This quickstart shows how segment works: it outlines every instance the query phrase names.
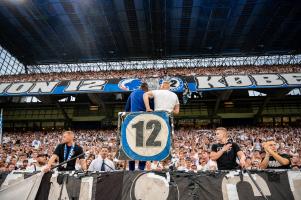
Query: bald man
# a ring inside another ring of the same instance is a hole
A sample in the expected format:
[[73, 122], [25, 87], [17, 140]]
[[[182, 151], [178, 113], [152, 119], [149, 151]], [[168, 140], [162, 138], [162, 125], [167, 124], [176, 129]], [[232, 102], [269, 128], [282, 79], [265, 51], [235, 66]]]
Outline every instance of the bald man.
[[[78, 145], [74, 142], [74, 132], [70, 131], [65, 131], [63, 134], [63, 143], [59, 144], [56, 148], [46, 167], [44, 171], [46, 172], [49, 171], [52, 166], [55, 162], [57, 160], [58, 160], [60, 164], [62, 162], [70, 159], [79, 155], [83, 153], [83, 148]], [[60, 171], [70, 171], [75, 170], [75, 168], [76, 160], [73, 160], [62, 166], [58, 167], [59, 172]], [[81, 168], [82, 170], [86, 170], [87, 169], [86, 164], [84, 157], [84, 155], [83, 154], [80, 158], [79, 156]]]
[[218, 170], [231, 170], [235, 169], [239, 166], [236, 162], [236, 160], [237, 156], [239, 159], [239, 163], [242, 168], [244, 168], [245, 164], [245, 155], [237, 144], [230, 140], [228, 136], [227, 129], [222, 127], [220, 127], [216, 129], [216, 138], [218, 142], [217, 144], [213, 144], [212, 147], [210, 155], [210, 159], [217, 162], [218, 168]]
[[279, 154], [277, 145], [275, 141], [271, 139], [267, 140], [269, 141], [263, 143], [262, 146], [264, 148], [266, 155], [265, 153], [265, 157], [260, 164], [260, 168], [263, 169], [267, 169], [265, 168], [272, 169], [290, 169], [290, 156], [287, 154]]
[[160, 90], [155, 90], [144, 93], [143, 98], [147, 113], [153, 111], [150, 107], [149, 99], [154, 99], [154, 107], [155, 111], [166, 111], [174, 114], [178, 114], [180, 110], [180, 105], [178, 97], [175, 93], [170, 91], [170, 85], [169, 81], [163, 81], [163, 82], [160, 87]]

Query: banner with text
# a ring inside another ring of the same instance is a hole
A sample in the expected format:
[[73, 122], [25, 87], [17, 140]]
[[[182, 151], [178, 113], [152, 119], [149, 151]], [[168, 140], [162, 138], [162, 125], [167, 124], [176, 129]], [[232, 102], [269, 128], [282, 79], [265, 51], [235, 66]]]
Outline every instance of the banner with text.
[[134, 172], [124, 171], [108, 173], [96, 173], [54, 174], [48, 173], [43, 176], [39, 173], [32, 176], [29, 174], [0, 174], [0, 199], [33, 199], [44, 199], [72, 199], [87, 200], [91, 199], [104, 200], [146, 200], [150, 199], [159, 200], [196, 200], [200, 199], [205, 200], [229, 200], [250, 199], [297, 200], [301, 199], [301, 171], [262, 171], [247, 173], [233, 172], [222, 172], [218, 171], [214, 172], [190, 173], [171, 171], [173, 172], [154, 172], [136, 171]]
[[[161, 78], [145, 78], [143, 79], [131, 78], [125, 79], [105, 79], [81, 80], [59, 81], [48, 81], [26, 82], [1, 83], [0, 79], [0, 96], [27, 96], [65, 94], [92, 93], [100, 93], [107, 92], [111, 93], [120, 92], [128, 92], [139, 88], [141, 82], [147, 82], [150, 89], [158, 89], [163, 79]], [[193, 92], [199, 91], [243, 89], [270, 88], [292, 88], [301, 87], [301, 73], [282, 73], [278, 74], [261, 74], [239, 75], [207, 75], [185, 76], [172, 77], [164, 78], [164, 80], [169, 80], [171, 85], [171, 91], [180, 93], [186, 90]]]

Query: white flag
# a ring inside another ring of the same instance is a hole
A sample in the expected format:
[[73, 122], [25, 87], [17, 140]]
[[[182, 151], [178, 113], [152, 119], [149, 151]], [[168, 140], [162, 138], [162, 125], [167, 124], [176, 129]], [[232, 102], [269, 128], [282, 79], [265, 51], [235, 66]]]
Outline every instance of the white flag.
[[37, 174], [30, 177], [17, 182], [12, 184], [5, 188], [0, 190], [0, 199], [11, 200], [34, 200], [38, 191], [44, 172], [41, 172]]

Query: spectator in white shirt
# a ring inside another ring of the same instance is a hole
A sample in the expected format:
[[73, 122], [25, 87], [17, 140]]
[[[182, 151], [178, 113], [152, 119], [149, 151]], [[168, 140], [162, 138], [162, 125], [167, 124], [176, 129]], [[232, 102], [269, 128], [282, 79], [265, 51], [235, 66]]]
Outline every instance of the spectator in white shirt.
[[171, 113], [178, 114], [180, 109], [180, 106], [178, 96], [173, 92], [169, 91], [170, 89], [170, 85], [169, 81], [163, 81], [163, 83], [161, 85], [160, 90], [155, 90], [144, 93], [143, 100], [144, 98], [144, 102], [146, 109], [146, 111], [149, 112], [154, 111], [150, 108], [149, 99], [150, 98], [154, 98], [154, 110], [157, 111], [166, 111]]
[[176, 167], [178, 171], [183, 171], [188, 172], [189, 170], [187, 168], [186, 161], [184, 159], [180, 159]]
[[34, 149], [38, 149], [41, 145], [41, 142], [39, 140], [35, 139], [34, 141], [33, 139], [32, 146], [36, 148]]
[[42, 169], [47, 163], [47, 155], [45, 154], [39, 154], [37, 157], [37, 158], [36, 162], [34, 162], [29, 166], [25, 169], [27, 170], [32, 171], [42, 171]]
[[108, 154], [108, 148], [104, 146], [101, 149], [100, 154], [97, 158], [92, 161], [88, 169], [88, 171], [113, 171], [115, 170], [115, 166], [113, 162], [107, 158]]
[[216, 162], [211, 160], [209, 157], [209, 152], [205, 150], [204, 150], [200, 153], [199, 154], [199, 162], [197, 166], [197, 170], [200, 171], [213, 170], [217, 170], [217, 164]]

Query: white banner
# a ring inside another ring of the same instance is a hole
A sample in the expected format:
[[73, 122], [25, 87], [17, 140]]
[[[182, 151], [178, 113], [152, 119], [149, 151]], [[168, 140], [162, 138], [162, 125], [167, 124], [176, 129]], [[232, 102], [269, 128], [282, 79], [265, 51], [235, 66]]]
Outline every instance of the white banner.
[[227, 75], [223, 76], [219, 75], [199, 76], [195, 76], [196, 84], [196, 89], [199, 90], [226, 89], [233, 89], [238, 88], [236, 89], [251, 88], [271, 88], [275, 87], [279, 88], [284, 87], [301, 87], [301, 73], [285, 73], [281, 74], [263, 74], [241, 75]]

